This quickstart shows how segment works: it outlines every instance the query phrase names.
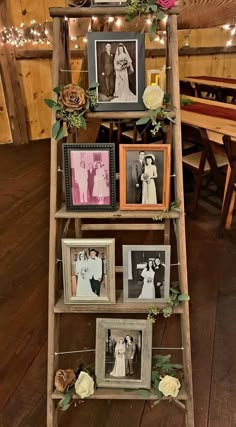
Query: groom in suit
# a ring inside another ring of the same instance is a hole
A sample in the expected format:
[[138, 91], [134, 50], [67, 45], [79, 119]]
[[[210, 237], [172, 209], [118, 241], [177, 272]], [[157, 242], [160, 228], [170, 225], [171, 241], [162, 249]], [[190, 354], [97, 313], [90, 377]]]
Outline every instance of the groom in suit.
[[89, 275], [92, 291], [98, 296], [100, 296], [100, 291], [103, 273], [103, 263], [102, 259], [98, 257], [99, 252], [95, 249], [91, 249], [90, 252], [90, 257], [88, 261], [89, 271]]
[[133, 375], [134, 373], [133, 365], [133, 361], [135, 354], [136, 350], [136, 346], [134, 342], [133, 341], [133, 337], [132, 337], [128, 335], [125, 338], [125, 361], [126, 375]]
[[109, 97], [113, 97], [115, 84], [114, 60], [114, 56], [111, 51], [111, 45], [110, 43], [106, 43], [105, 47], [105, 51], [101, 53], [101, 73], [103, 77], [104, 81], [104, 93], [109, 99]]
[[155, 294], [155, 298], [161, 298], [161, 289], [160, 289], [163, 284], [164, 279], [165, 267], [162, 265], [159, 257], [156, 257], [154, 261], [154, 282]]
[[139, 158], [135, 161], [133, 162], [132, 167], [132, 177], [135, 193], [135, 203], [139, 204], [142, 203], [142, 184], [141, 177], [144, 171], [144, 162], [145, 152], [140, 150], [139, 154]]

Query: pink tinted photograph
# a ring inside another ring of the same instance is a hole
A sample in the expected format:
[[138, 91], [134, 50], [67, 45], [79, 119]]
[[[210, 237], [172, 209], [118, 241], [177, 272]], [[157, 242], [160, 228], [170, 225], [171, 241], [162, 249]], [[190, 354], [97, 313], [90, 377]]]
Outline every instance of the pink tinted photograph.
[[114, 144], [72, 144], [74, 145], [64, 144], [64, 160], [65, 182], [65, 186], [66, 206], [68, 210], [89, 210], [93, 209], [98, 210], [113, 210], [115, 207], [115, 173], [114, 150]]

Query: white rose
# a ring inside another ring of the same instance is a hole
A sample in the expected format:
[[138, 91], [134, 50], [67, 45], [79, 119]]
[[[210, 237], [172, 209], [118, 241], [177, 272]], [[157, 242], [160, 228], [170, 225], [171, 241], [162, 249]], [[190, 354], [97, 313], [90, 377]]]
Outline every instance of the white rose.
[[77, 380], [75, 384], [75, 390], [77, 395], [82, 399], [94, 394], [94, 381], [91, 377], [90, 375], [83, 371], [81, 371]]
[[181, 385], [178, 379], [174, 377], [167, 375], [160, 381], [158, 389], [162, 392], [164, 396], [168, 396], [175, 397], [178, 395]]
[[156, 109], [162, 106], [164, 95], [164, 93], [160, 86], [156, 85], [149, 85], [151, 86], [147, 86], [143, 94], [143, 101], [147, 109], [155, 110]]

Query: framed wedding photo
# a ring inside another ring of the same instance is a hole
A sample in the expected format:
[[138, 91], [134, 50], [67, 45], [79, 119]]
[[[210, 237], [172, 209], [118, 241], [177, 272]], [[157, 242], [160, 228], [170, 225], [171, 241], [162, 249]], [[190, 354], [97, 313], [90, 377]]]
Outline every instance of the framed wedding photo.
[[144, 66], [145, 62], [145, 41], [144, 34], [133, 32], [126, 33], [124, 32], [90, 32], [87, 34], [88, 42], [88, 59], [89, 81], [90, 85], [94, 82], [98, 83], [97, 92], [97, 106], [94, 108], [98, 111], [130, 111], [145, 110], [142, 98], [144, 90], [145, 80]]
[[169, 297], [170, 281], [170, 255], [171, 249], [170, 245], [123, 245], [123, 288], [124, 302], [128, 302], [133, 301], [143, 303], [147, 302], [152, 303], [163, 302], [167, 302]]
[[62, 239], [63, 282], [64, 284], [64, 300], [65, 304], [94, 304], [115, 303], [115, 239]]
[[68, 211], [101, 211], [116, 210], [115, 178], [115, 144], [63, 144], [64, 164], [65, 190], [65, 204]]
[[120, 210], [164, 210], [169, 208], [170, 186], [170, 162], [171, 148], [169, 144], [131, 144], [120, 145]]
[[127, 319], [112, 319], [98, 318], [96, 321], [96, 353], [95, 370], [97, 385], [98, 387], [127, 388], [136, 389], [141, 388], [150, 389], [151, 381], [152, 334], [152, 324], [149, 320]]

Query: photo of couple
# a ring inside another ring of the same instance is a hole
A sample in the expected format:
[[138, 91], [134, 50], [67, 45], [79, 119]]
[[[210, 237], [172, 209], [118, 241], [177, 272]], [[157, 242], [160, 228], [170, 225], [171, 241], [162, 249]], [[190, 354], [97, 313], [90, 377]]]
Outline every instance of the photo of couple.
[[140, 331], [130, 331], [128, 334], [127, 331], [117, 330], [113, 330], [109, 329], [108, 331], [106, 345], [106, 366], [105, 370], [107, 378], [111, 377], [131, 379], [141, 379], [141, 337], [142, 335]]
[[127, 102], [137, 102], [136, 63], [136, 58], [137, 40], [132, 41], [96, 41], [96, 47], [95, 47], [97, 63], [97, 73], [96, 80], [99, 84], [98, 89], [98, 102], [116, 102], [120, 103]]
[[142, 301], [155, 301], [156, 299], [165, 300], [169, 297], [170, 273], [170, 245], [164, 245], [155, 246], [151, 245], [147, 245], [145, 246], [124, 246], [123, 249], [124, 271], [124, 299], [128, 300], [132, 299]]
[[106, 248], [100, 248], [100, 250], [93, 248], [87, 249], [79, 248], [74, 249], [70, 249], [73, 253], [71, 254], [72, 266], [72, 296], [81, 299], [99, 299], [99, 297], [107, 297], [107, 284], [106, 261]]
[[163, 181], [163, 154], [161, 151], [157, 152], [147, 152], [143, 150], [137, 151], [132, 150], [127, 150], [126, 163], [126, 203], [145, 205], [154, 205], [162, 203]]
[[106, 151], [72, 151], [70, 153], [72, 185], [72, 200], [74, 205], [105, 205], [110, 203], [109, 164], [109, 153]]

